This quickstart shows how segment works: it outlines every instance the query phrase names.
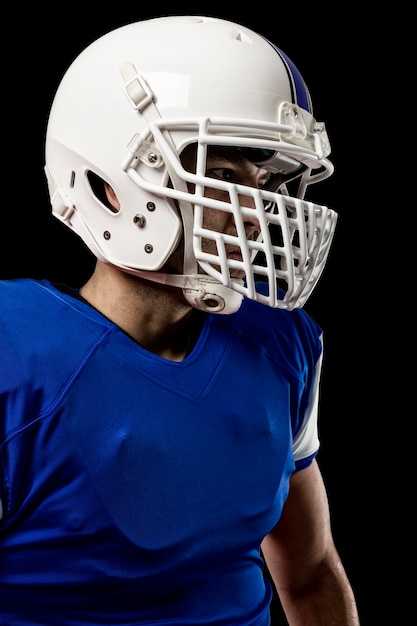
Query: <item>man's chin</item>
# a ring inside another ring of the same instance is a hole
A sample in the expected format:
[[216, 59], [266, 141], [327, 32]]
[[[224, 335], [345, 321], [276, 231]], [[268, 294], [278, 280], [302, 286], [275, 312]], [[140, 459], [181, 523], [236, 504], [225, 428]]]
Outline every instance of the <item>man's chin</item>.
[[233, 279], [238, 280], [244, 280], [246, 275], [244, 271], [236, 270], [232, 270], [230, 273], [230, 277]]
[[[242, 270], [232, 269], [230, 272], [230, 277], [235, 280], [239, 280], [244, 281], [246, 275], [244, 271]], [[201, 267], [199, 267], [199, 269], [198, 273], [201, 274], [205, 275], [207, 273], [203, 271]], [[216, 266], [213, 266], [216, 271], [220, 272], [220, 267]]]

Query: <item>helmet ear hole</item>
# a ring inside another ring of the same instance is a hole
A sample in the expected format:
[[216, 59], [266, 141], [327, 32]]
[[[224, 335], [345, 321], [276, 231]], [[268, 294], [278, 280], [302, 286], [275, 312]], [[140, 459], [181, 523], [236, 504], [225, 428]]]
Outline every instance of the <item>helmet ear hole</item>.
[[112, 204], [109, 199], [105, 189], [105, 181], [99, 176], [91, 171], [87, 171], [87, 179], [89, 183], [90, 188], [93, 194], [102, 205], [113, 213], [118, 213], [119, 209]]

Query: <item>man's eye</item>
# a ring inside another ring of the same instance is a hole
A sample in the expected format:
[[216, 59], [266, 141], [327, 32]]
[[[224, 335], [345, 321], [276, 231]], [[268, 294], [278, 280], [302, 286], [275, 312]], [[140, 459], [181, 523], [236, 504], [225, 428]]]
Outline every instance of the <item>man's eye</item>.
[[213, 168], [208, 170], [207, 170], [206, 174], [208, 178], [213, 178], [226, 181], [227, 182], [235, 182], [234, 173], [232, 169], [228, 168]]

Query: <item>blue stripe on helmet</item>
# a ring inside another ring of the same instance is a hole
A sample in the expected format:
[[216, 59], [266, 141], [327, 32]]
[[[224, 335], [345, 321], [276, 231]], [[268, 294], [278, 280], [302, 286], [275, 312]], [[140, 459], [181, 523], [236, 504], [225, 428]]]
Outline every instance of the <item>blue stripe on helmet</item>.
[[293, 101], [293, 103], [308, 111], [308, 112], [312, 114], [312, 106], [309, 91], [298, 69], [287, 55], [273, 43], [268, 40], [266, 40], [275, 50], [279, 55], [287, 70], [288, 76], [290, 81]]

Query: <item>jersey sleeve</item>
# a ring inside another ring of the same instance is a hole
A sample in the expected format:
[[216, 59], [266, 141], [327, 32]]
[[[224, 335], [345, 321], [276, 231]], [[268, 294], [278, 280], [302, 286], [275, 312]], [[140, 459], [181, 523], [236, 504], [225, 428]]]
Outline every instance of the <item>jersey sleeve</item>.
[[[308, 465], [317, 453], [320, 444], [318, 434], [318, 420], [319, 388], [321, 376], [323, 354], [323, 348], [321, 354], [316, 363], [313, 382], [311, 389], [309, 402], [299, 429], [296, 433], [293, 440], [293, 453], [296, 466], [296, 470], [302, 469]], [[323, 341], [321, 336], [322, 349], [323, 347]]]

